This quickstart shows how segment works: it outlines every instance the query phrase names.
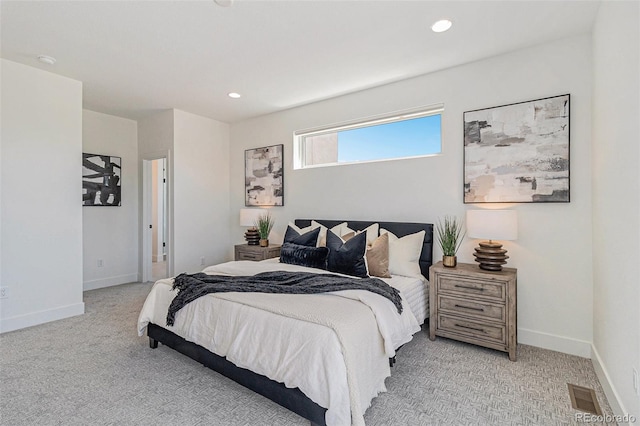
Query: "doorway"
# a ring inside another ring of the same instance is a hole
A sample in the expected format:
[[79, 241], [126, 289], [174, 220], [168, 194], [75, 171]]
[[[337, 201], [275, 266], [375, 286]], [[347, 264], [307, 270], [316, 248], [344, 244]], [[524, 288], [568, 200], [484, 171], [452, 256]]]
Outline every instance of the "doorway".
[[151, 160], [152, 176], [152, 206], [151, 210], [152, 216], [151, 224], [152, 240], [151, 248], [152, 266], [151, 272], [152, 282], [167, 277], [166, 237], [167, 233], [166, 212], [167, 211], [166, 198], [167, 193], [166, 186], [166, 158]]
[[142, 246], [142, 282], [150, 281], [154, 282], [160, 279], [170, 277], [172, 266], [170, 231], [170, 204], [169, 175], [167, 155], [162, 156], [158, 155], [142, 161], [143, 179]]

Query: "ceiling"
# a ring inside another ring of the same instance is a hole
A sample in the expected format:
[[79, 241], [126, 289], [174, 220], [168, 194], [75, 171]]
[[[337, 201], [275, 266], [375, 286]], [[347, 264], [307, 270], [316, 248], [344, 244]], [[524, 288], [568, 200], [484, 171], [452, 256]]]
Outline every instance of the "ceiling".
[[[83, 81], [84, 108], [137, 120], [156, 110], [175, 108], [230, 123], [404, 79], [557, 39], [591, 32], [599, 1], [330, 1], [258, 1], [238, 0], [230, 7], [221, 7], [213, 1], [2, 1], [0, 5], [1, 57]], [[453, 20], [453, 26], [448, 32], [436, 34], [429, 27], [440, 18]], [[55, 65], [41, 64], [36, 58], [40, 53], [57, 58]], [[229, 99], [228, 92], [242, 93], [241, 99]]]

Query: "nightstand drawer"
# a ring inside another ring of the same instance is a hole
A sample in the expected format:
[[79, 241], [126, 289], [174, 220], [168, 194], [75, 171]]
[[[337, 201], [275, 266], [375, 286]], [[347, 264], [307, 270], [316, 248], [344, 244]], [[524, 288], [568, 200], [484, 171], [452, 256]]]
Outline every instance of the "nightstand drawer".
[[276, 244], [265, 247], [254, 245], [243, 244], [235, 246], [235, 260], [239, 261], [243, 260], [248, 261], [260, 261], [279, 257], [280, 255], [281, 246]]
[[259, 261], [264, 259], [264, 255], [262, 253], [250, 252], [240, 251], [237, 255], [237, 260], [244, 260]]
[[480, 301], [438, 295], [438, 306], [439, 310], [455, 313], [473, 316], [483, 319], [491, 319], [503, 322], [505, 321], [505, 305], [494, 304]]
[[506, 301], [505, 285], [500, 283], [496, 283], [489, 281], [485, 281], [477, 279], [469, 280], [462, 277], [441, 275], [437, 283], [439, 292], [446, 293], [469, 295], [477, 296], [502, 302]]
[[517, 343], [517, 270], [513, 268], [504, 268], [500, 271], [488, 271], [480, 269], [477, 265], [461, 263], [454, 267], [445, 267], [441, 261], [430, 267], [430, 310], [429, 335], [431, 340], [435, 340], [436, 336], [440, 336], [507, 352], [511, 361], [516, 361]]
[[505, 335], [505, 327], [500, 325], [492, 325], [474, 320], [466, 320], [456, 317], [444, 315], [438, 315], [438, 328], [444, 332], [452, 332], [472, 338], [481, 340], [485, 340], [501, 344], [506, 342]]

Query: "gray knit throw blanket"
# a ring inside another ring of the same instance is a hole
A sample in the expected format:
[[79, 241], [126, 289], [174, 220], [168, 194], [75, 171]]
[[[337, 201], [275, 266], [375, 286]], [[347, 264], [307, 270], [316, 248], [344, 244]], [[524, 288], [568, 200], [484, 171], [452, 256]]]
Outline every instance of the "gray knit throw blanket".
[[327, 274], [319, 274], [304, 272], [294, 272], [274, 271], [261, 273], [251, 276], [232, 276], [210, 275], [204, 273], [188, 274], [183, 273], [174, 278], [173, 289], [178, 289], [178, 294], [173, 300], [168, 310], [167, 317], [167, 326], [174, 325], [175, 315], [182, 307], [198, 298], [210, 293], [223, 292], [248, 292], [298, 294], [314, 294], [346, 290], [366, 290], [380, 295], [390, 300], [396, 306], [398, 313], [402, 314], [402, 305], [399, 291], [378, 278], [353, 278]]

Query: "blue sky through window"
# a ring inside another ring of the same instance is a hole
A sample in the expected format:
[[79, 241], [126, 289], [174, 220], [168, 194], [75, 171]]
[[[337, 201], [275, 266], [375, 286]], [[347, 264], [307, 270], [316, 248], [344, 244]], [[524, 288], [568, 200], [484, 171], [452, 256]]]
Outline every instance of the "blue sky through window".
[[437, 153], [441, 152], [441, 114], [407, 120], [338, 132], [338, 162], [370, 161], [383, 159], [407, 157]]

